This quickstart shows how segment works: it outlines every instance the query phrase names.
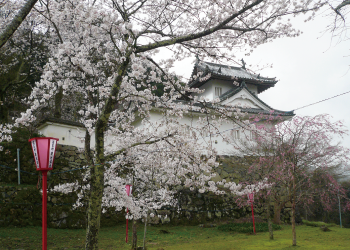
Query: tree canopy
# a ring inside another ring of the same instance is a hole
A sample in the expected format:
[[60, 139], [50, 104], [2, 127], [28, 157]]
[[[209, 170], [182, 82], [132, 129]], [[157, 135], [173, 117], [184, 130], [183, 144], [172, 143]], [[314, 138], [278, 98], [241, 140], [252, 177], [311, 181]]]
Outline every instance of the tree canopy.
[[[131, 160], [136, 172], [143, 172], [140, 162], [145, 161], [144, 166], [154, 167], [150, 154], [156, 152], [154, 147], [167, 154], [175, 154], [168, 159], [177, 159], [172, 161], [164, 162], [166, 169], [161, 173], [168, 173], [167, 181], [172, 180], [172, 176], [179, 175], [188, 187], [197, 185], [204, 190], [216, 190], [205, 173], [215, 166], [215, 151], [210, 143], [202, 148], [207, 152], [208, 160], [203, 160], [200, 155], [204, 152], [184, 147], [184, 135], [179, 132], [180, 125], [177, 120], [192, 111], [211, 117], [213, 106], [207, 106], [205, 100], [187, 94], [200, 92], [181, 83], [181, 79], [170, 72], [175, 62], [196, 54], [200, 58], [224, 61], [233, 61], [236, 49], [250, 51], [261, 44], [283, 36], [296, 37], [300, 32], [294, 29], [288, 16], [308, 13], [311, 17], [324, 3], [320, 1], [293, 0], [287, 1], [263, 0], [219, 0], [215, 1], [193, 0], [83, 0], [42, 1], [34, 7], [32, 12], [38, 25], [38, 31], [51, 34], [45, 43], [51, 53], [44, 68], [41, 80], [37, 82], [29, 98], [30, 108], [16, 121], [16, 125], [28, 125], [35, 121], [38, 114], [43, 107], [50, 105], [57, 94], [72, 96], [79, 94], [82, 98], [73, 99], [79, 108], [79, 121], [84, 124], [87, 132], [85, 136], [85, 153], [90, 165], [88, 176], [89, 184], [88, 192], [89, 198], [86, 249], [98, 249], [98, 240], [99, 223], [104, 190], [107, 179], [104, 175], [114, 167], [119, 168]], [[204, 118], [190, 129], [198, 132], [209, 120], [216, 125], [229, 119], [236, 120], [237, 108], [230, 108], [220, 112], [221, 116], [218, 120]], [[149, 119], [154, 111], [160, 112], [162, 119], [154, 123]], [[169, 171], [175, 161], [186, 170], [178, 172]], [[164, 87], [164, 93], [156, 94], [154, 83], [161, 83]], [[91, 151], [90, 144], [91, 136], [95, 141], [95, 154]], [[189, 105], [176, 102], [182, 96]], [[190, 133], [193, 140], [197, 139], [198, 133]], [[118, 140], [108, 141], [113, 133]], [[190, 170], [195, 171], [191, 178]], [[171, 53], [164, 53], [167, 49]]]

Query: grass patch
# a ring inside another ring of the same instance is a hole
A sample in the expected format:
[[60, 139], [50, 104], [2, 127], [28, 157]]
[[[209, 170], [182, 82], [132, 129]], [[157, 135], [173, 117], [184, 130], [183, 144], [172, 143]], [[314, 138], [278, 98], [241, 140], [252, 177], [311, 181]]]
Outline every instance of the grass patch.
[[[253, 231], [253, 223], [228, 223], [230, 224], [225, 224], [218, 226], [218, 230], [225, 232], [229, 232], [246, 233], [252, 233]], [[268, 232], [268, 223], [256, 223], [255, 226], [256, 232]], [[279, 225], [272, 224], [273, 230], [281, 230], [281, 226]]]
[[[269, 232], [263, 232], [254, 235], [220, 231], [217, 227], [209, 228], [202, 228], [198, 226], [147, 226], [147, 250], [211, 250], [215, 249], [226, 250], [250, 250], [295, 249], [292, 245], [292, 231], [290, 225], [282, 225], [282, 229], [274, 232], [275, 240], [269, 240]], [[333, 227], [331, 232], [323, 232], [317, 227], [311, 227], [304, 225], [296, 226], [297, 238], [297, 250], [310, 250], [314, 249], [323, 250], [342, 250], [349, 249], [350, 241], [350, 229], [345, 228]], [[0, 228], [0, 250], [18, 249], [33, 250], [41, 249], [41, 227], [27, 227], [23, 228], [7, 227], [5, 228]], [[54, 229], [48, 228], [48, 250], [79, 249], [84, 249], [85, 239], [85, 230], [81, 229]], [[99, 236], [99, 250], [108, 250], [113, 249], [130, 250], [132, 238], [131, 227], [129, 229], [129, 243], [125, 243], [125, 225], [117, 225], [114, 227], [101, 228]], [[138, 231], [138, 245], [142, 246], [143, 230], [143, 226], [139, 224]]]
[[332, 227], [337, 226], [336, 224], [332, 223], [318, 222], [309, 221], [305, 220], [302, 220], [303, 224], [308, 225], [306, 226], [319, 227]]

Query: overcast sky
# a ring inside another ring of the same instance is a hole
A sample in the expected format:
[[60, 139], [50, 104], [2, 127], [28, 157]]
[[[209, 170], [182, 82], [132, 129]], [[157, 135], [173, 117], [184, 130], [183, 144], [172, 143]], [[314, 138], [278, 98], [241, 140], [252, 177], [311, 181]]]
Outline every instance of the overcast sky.
[[[350, 129], [350, 93], [335, 98], [327, 101], [297, 110], [299, 108], [309, 104], [323, 100], [342, 93], [350, 91], [350, 40], [339, 42], [337, 38], [333, 38], [329, 32], [325, 32], [326, 26], [332, 21], [321, 13], [315, 20], [307, 23], [301, 22], [296, 23], [297, 27], [303, 31], [301, 36], [294, 38], [284, 38], [276, 40], [274, 42], [262, 45], [255, 50], [252, 55], [248, 57], [243, 57], [248, 65], [256, 65], [273, 64], [273, 68], [267, 68], [257, 72], [266, 77], [276, 77], [278, 82], [274, 88], [271, 88], [259, 95], [261, 99], [273, 108], [285, 111], [295, 110], [296, 115], [305, 115], [312, 116], [324, 113], [329, 114], [333, 117], [333, 121], [338, 120], [343, 120], [346, 126]], [[176, 73], [189, 77], [192, 70], [193, 64], [189, 68], [186, 62], [181, 64], [187, 67], [178, 67], [175, 69]], [[347, 136], [342, 144], [350, 148], [350, 136]]]

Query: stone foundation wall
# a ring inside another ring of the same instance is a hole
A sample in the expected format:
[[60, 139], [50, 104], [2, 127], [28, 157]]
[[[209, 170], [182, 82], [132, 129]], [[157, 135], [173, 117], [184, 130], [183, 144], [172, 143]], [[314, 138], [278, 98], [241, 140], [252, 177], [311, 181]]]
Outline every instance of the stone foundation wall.
[[[218, 196], [210, 193], [203, 194], [179, 188], [177, 196], [180, 205], [176, 208], [172, 207], [166, 207], [163, 209], [155, 212], [155, 216], [148, 219], [149, 223], [154, 224], [165, 223], [199, 225], [217, 219], [237, 219], [251, 216], [251, 211], [250, 206], [242, 207], [237, 207], [233, 198], [229, 195]], [[16, 226], [41, 225], [41, 182], [38, 183], [38, 172], [35, 168], [33, 159], [28, 157], [26, 165], [31, 165], [31, 168], [25, 168], [31, 173], [31, 178], [27, 181], [29, 185], [24, 185], [8, 184], [0, 185], [0, 226], [6, 226], [11, 225]], [[72, 207], [76, 200], [76, 195], [72, 194], [67, 195], [59, 193], [48, 192], [48, 227], [61, 228], [84, 228], [86, 223], [86, 215], [85, 206], [74, 210]], [[48, 171], [48, 190], [58, 184], [80, 181], [83, 171], [83, 166], [87, 165], [85, 159], [83, 152], [75, 147], [71, 146], [58, 145], [57, 147], [53, 171]], [[224, 156], [219, 159], [220, 164], [217, 170], [217, 174], [214, 180], [217, 181], [224, 179], [237, 182], [245, 177], [245, 168], [241, 158], [229, 157]], [[125, 222], [125, 212], [116, 212], [112, 210], [109, 210], [101, 216], [101, 226], [111, 226], [116, 224]], [[255, 206], [254, 212], [257, 217], [265, 218], [263, 207]], [[287, 207], [282, 214], [282, 221], [288, 222], [290, 215], [290, 208]]]
[[[41, 190], [34, 186], [0, 186], [0, 195], [1, 199], [0, 204], [0, 226], [15, 226], [19, 227], [28, 226], [41, 226], [42, 214], [42, 197]], [[76, 199], [75, 195], [71, 193], [67, 195], [65, 194], [54, 192], [48, 192], [47, 207], [47, 224], [49, 228], [85, 228], [86, 224], [86, 209], [84, 206], [73, 210], [73, 205]], [[112, 211], [107, 211], [101, 218], [101, 226], [111, 226], [120, 223], [125, 222], [125, 215], [122, 211], [118, 214]]]

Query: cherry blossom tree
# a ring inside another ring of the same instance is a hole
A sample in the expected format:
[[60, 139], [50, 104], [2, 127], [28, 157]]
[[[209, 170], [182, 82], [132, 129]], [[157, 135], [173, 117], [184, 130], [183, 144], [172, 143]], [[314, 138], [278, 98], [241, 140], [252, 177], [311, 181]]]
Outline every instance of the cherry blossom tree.
[[329, 1], [327, 4], [332, 11], [332, 13], [330, 14], [333, 18], [333, 22], [328, 25], [328, 30], [335, 36], [339, 36], [341, 40], [342, 39], [347, 40], [348, 38], [346, 32], [347, 34], [348, 26], [348, 16], [349, 12], [350, 2], [349, 0], [339, 0], [335, 1]]
[[[292, 27], [289, 19], [284, 16], [308, 12], [311, 16], [323, 3], [300, 0], [287, 1], [261, 0], [232, 1], [228, 0], [211, 1], [127, 0], [118, 1], [108, 0], [62, 1], [42, 1], [34, 7], [36, 18], [40, 23], [42, 31], [54, 32], [56, 36], [47, 43], [51, 53], [49, 61], [45, 66], [41, 81], [37, 83], [29, 99], [31, 107], [17, 120], [17, 124], [27, 125], [35, 121], [37, 112], [52, 101], [58, 93], [79, 97], [72, 101], [80, 100], [79, 120], [86, 126], [85, 143], [85, 155], [91, 167], [87, 176], [88, 204], [88, 221], [86, 243], [86, 249], [97, 249], [97, 243], [105, 186], [108, 181], [107, 172], [117, 164], [119, 168], [124, 165], [125, 157], [135, 150], [146, 154], [155, 147], [186, 148], [178, 135], [177, 119], [195, 112], [211, 116], [215, 105], [207, 105], [205, 101], [190, 93], [201, 91], [183, 85], [171, 71], [175, 61], [179, 61], [192, 55], [215, 60], [234, 61], [234, 49], [241, 49], [249, 52], [258, 45], [283, 36], [295, 37], [300, 33]], [[204, 173], [214, 165], [213, 161], [202, 161], [198, 151], [191, 152], [186, 149], [181, 157], [176, 155], [176, 167], [170, 162], [161, 162], [167, 169], [160, 168], [159, 173], [169, 172], [173, 168], [179, 169], [177, 175], [189, 187], [193, 184], [200, 186], [200, 190], [216, 190]], [[229, 110], [217, 112], [223, 115], [219, 120], [236, 119], [234, 110]], [[201, 154], [207, 154], [210, 160], [215, 154], [210, 144], [204, 145]], [[155, 83], [162, 82], [164, 89], [164, 93], [161, 97], [154, 94]], [[190, 127], [193, 132], [191, 136], [195, 139], [202, 128], [199, 123]], [[156, 123], [150, 120], [156, 112], [163, 118]], [[95, 139], [95, 154], [91, 151], [90, 144], [91, 138]], [[146, 166], [152, 167], [151, 158], [145, 158]], [[157, 183], [161, 183], [162, 175], [157, 173]], [[191, 174], [189, 170], [193, 171], [195, 180], [189, 181]], [[125, 184], [120, 180], [116, 186], [120, 187]], [[230, 184], [231, 190], [235, 191], [235, 186]], [[137, 162], [133, 162], [136, 173], [136, 169]], [[166, 180], [172, 180], [171, 174]], [[208, 76], [200, 76], [203, 80]], [[187, 104], [178, 100], [185, 100]]]
[[337, 202], [337, 193], [339, 189], [342, 195], [345, 195], [345, 190], [341, 188], [332, 175], [333, 168], [337, 166], [346, 166], [349, 159], [349, 151], [350, 150], [333, 141], [341, 138], [348, 133], [342, 122], [331, 122], [329, 115], [318, 115], [314, 117], [295, 117], [289, 121], [285, 121], [275, 125], [276, 121], [281, 121], [280, 118], [271, 116], [258, 118], [266, 120], [264, 125], [256, 125], [255, 135], [253, 140], [247, 140], [244, 142], [237, 144], [236, 148], [242, 151], [245, 155], [249, 156], [252, 161], [248, 171], [252, 177], [249, 181], [253, 183], [265, 178], [271, 187], [266, 192], [260, 194], [268, 200], [267, 208], [269, 212], [270, 199], [274, 202], [275, 210], [275, 222], [279, 222], [280, 211], [287, 203], [291, 203], [292, 217], [293, 245], [296, 245], [295, 214], [296, 204], [301, 203], [305, 205], [313, 203], [315, 198], [319, 197], [327, 209], [331, 209], [331, 205]]
[[4, 124], [10, 122], [8, 118], [12, 116], [18, 116], [20, 112], [28, 108], [24, 99], [30, 95], [31, 91], [34, 86], [36, 81], [40, 80], [43, 69], [43, 67], [46, 63], [50, 53], [45, 45], [48, 38], [48, 33], [44, 34], [37, 29], [38, 25], [33, 20], [33, 15], [29, 15], [15, 34], [10, 38], [8, 43], [0, 49], [0, 62], [1, 66], [0, 79], [0, 123]]
[[8, 142], [12, 141], [11, 132], [12, 134], [12, 126], [10, 125], [6, 125], [0, 124], [0, 151], [3, 151], [3, 146], [1, 144], [4, 142]]
[[[2, 16], [0, 34], [0, 48], [4, 46], [4, 45], [10, 38], [15, 32], [30, 12], [38, 0], [28, 0], [22, 5], [23, 1], [2, 0], [0, 3], [0, 11], [4, 11], [4, 13], [1, 13]], [[10, 16], [10, 18], [3, 18], [6, 16]], [[14, 15], [10, 15], [10, 13], [15, 13]]]

